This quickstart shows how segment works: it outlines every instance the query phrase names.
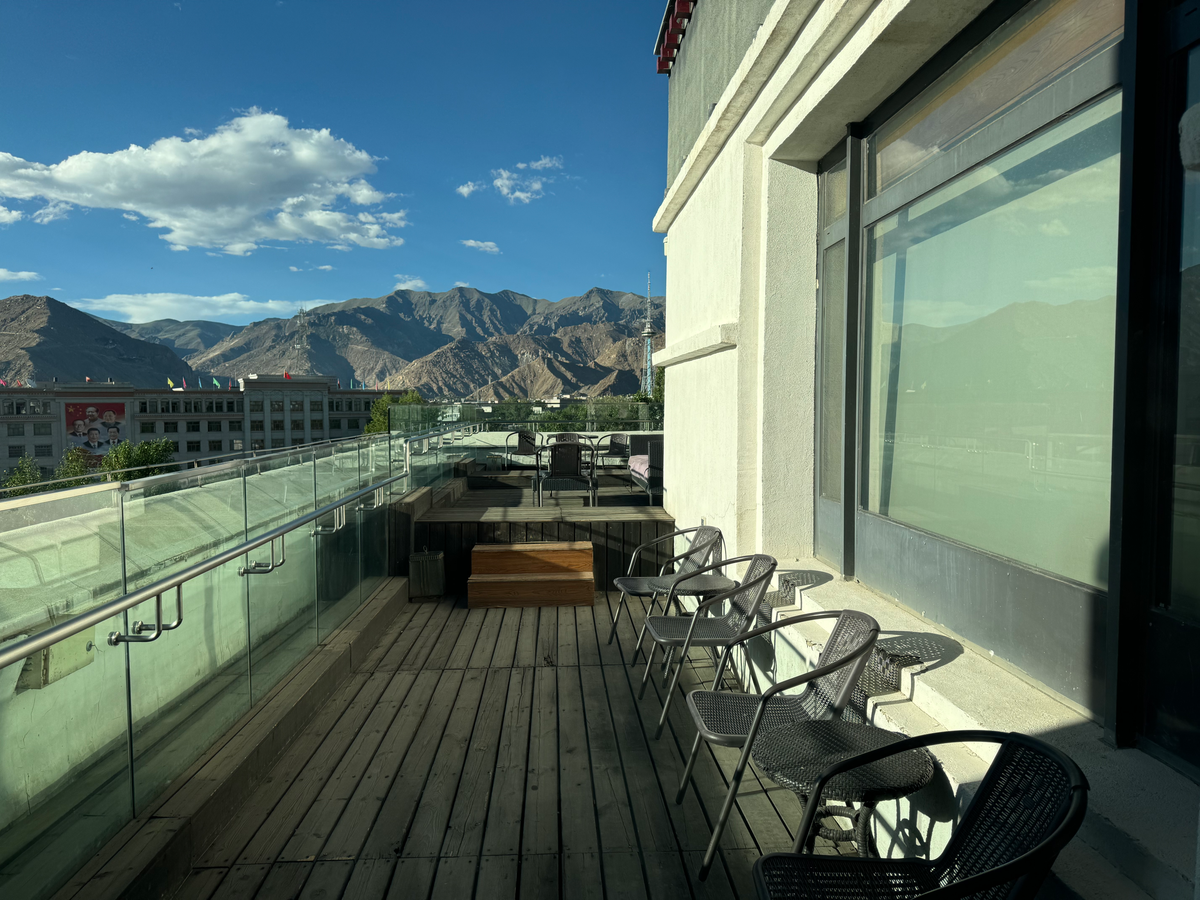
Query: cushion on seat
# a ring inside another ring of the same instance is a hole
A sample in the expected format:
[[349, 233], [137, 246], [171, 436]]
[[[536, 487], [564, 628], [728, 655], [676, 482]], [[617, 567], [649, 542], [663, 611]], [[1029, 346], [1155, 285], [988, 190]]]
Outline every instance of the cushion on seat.
[[635, 474], [644, 479], [648, 479], [650, 475], [650, 457], [647, 455], [629, 456], [629, 467], [631, 474]]

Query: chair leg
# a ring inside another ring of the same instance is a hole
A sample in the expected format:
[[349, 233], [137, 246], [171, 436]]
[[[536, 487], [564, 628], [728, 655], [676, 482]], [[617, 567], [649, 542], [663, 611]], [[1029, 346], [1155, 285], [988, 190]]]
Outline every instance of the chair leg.
[[734, 771], [723, 806], [705, 854], [698, 876], [701, 881], [706, 880], [716, 854], [720, 840], [732, 809], [743, 777], [749, 754], [743, 752]]
[[676, 805], [681, 805], [686, 794], [688, 783], [691, 777], [694, 766], [699, 753], [701, 744], [703, 740], [702, 735], [698, 732], [694, 740], [691, 752], [686, 765], [685, 770], [676, 795], [675, 800]]
[[[682, 654], [676, 666], [663, 702], [663, 707], [654, 736], [656, 740], [660, 738], [665, 726], [669, 709], [675, 693], [680, 675], [686, 661]], [[691, 763], [689, 760], [689, 772]], [[684, 781], [686, 785], [686, 775]]]
[[644, 697], [649, 680], [651, 671], [653, 667], [653, 662], [654, 656], [657, 650], [657, 643], [652, 642], [649, 648], [647, 661], [645, 670], [639, 691], [638, 698], [640, 701]]
[[616, 632], [620, 614], [622, 610], [625, 606], [627, 601], [627, 595], [623, 590], [621, 596], [616, 613], [613, 618], [609, 636], [607, 643], [612, 644]]
[[670, 669], [676, 649], [672, 646], [666, 646], [664, 653], [664, 660], [661, 669], [661, 685], [664, 690], [667, 686], [670, 673]]

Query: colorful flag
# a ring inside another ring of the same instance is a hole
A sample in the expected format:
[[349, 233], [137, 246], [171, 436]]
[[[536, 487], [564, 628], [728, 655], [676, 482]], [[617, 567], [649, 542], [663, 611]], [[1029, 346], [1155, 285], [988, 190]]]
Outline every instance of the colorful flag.
[[285, 369], [284, 375], [285, 379], [290, 380], [291, 380], [291, 375]]
[[6, 386], [8, 386], [6, 382], [1, 379], [0, 380], [0, 386], [8, 387]]
[[231, 377], [228, 381], [227, 390], [231, 391], [232, 389], [232, 384]]
[[173, 380], [168, 377], [167, 380], [169, 387], [173, 389], [175, 386], [175, 382], [174, 384]]
[[22, 386], [22, 384], [18, 379], [15, 383], [15, 386], [20, 387]]
[[85, 382], [91, 382], [92, 380], [89, 376], [85, 376]]
[[342, 386], [341, 387], [340, 377], [338, 380], [338, 389], [340, 390]]
[[187, 385], [186, 378], [185, 376], [182, 380], [182, 385], [183, 389], [187, 390]]
[[213, 376], [212, 380], [214, 388], [219, 389], [220, 385], [219, 386], [219, 381], [214, 377]]

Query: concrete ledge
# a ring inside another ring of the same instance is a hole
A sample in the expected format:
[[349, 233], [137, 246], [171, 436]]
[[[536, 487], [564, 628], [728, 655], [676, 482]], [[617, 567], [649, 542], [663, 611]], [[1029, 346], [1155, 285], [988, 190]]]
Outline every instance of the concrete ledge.
[[325, 642], [319, 645], [182, 776], [147, 811], [118, 834], [55, 895], [56, 900], [108, 900], [112, 898], [169, 896], [189, 873], [195, 854], [213, 841], [232, 810], [236, 810], [327, 699], [363, 662], [383, 631], [408, 600], [407, 579], [390, 578]]
[[[901, 669], [899, 691], [870, 698], [868, 717], [881, 727], [910, 734], [965, 728], [981, 728], [1029, 733], [1061, 749], [1081, 766], [1091, 785], [1088, 814], [1069, 853], [1064, 853], [1054, 869], [1066, 890], [1088, 897], [1128, 897], [1131, 891], [1166, 900], [1193, 899], [1200, 786], [1139, 750], [1115, 749], [1104, 743], [1102, 728], [1071, 703], [909, 609], [858, 584], [836, 577], [820, 586], [803, 589], [799, 605], [775, 610], [776, 618], [826, 609], [855, 608], [873, 616], [881, 623], [881, 645], [910, 636], [928, 636], [944, 649], [943, 656]], [[740, 661], [743, 684], [748, 680], [747, 664], [751, 664], [764, 685], [810, 669], [827, 637], [831, 622], [780, 630]], [[986, 745], [978, 745], [978, 754], [954, 747], [937, 750], [950, 789], [963, 805], [991, 757]], [[916, 823], [916, 832], [936, 850], [956, 819], [927, 814], [928, 797], [913, 795], [914, 811], [898, 803], [884, 817]], [[780, 575], [799, 569], [832, 572], [823, 563], [807, 559], [780, 562]], [[880, 833], [881, 853], [893, 838]]]
[[654, 361], [657, 366], [668, 367], [728, 350], [737, 348], [738, 324], [734, 322], [714, 326], [699, 333], [670, 344], [655, 354]]

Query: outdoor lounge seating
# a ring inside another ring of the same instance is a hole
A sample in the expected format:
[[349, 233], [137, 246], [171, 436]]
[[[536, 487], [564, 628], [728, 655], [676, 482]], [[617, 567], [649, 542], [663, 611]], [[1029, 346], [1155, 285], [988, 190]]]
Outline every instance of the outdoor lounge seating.
[[629, 435], [624, 433], [613, 433], [601, 437], [597, 444], [597, 462], [602, 468], [607, 463], [614, 463], [619, 466], [627, 466], [630, 455], [630, 444]]
[[[755, 623], [770, 623], [770, 606], [765, 601], [765, 596], [778, 563], [772, 556], [756, 554], [739, 557], [709, 565], [677, 579], [668, 593], [665, 607], [668, 612], [676, 593], [722, 566], [745, 562], [747, 566], [743, 579], [737, 586], [702, 600], [692, 615], [672, 615], [648, 616], [645, 622], [645, 632], [651, 642], [639, 696], [644, 696], [657, 648], [661, 645], [665, 654], [664, 673], [669, 670], [673, 651], [679, 649], [679, 659], [663, 702], [663, 707], [655, 733], [655, 740], [661, 736], [679, 677], [691, 647], [728, 648]], [[714, 605], [729, 601], [728, 611], [722, 616], [712, 616], [707, 613]]]
[[[705, 566], [714, 552], [719, 559], [722, 536], [720, 530], [712, 526], [703, 525], [672, 532], [637, 546], [631, 556], [627, 575], [614, 580], [614, 585], [622, 593], [613, 619], [607, 643], [611, 644], [615, 636], [620, 616], [631, 596], [653, 598], [651, 613], [659, 595], [668, 593], [676, 580]], [[692, 535], [689, 548], [681, 554], [673, 555], [664, 561], [656, 576], [635, 576], [642, 555], [659, 545], [676, 539], [688, 535]], [[645, 633], [644, 624], [632, 655], [636, 658]], [[686, 595], [695, 596], [688, 591], [698, 589], [694, 584], [690, 589], [676, 592], [676, 596]], [[673, 574], [667, 574], [667, 568], [678, 563], [678, 570]], [[716, 590], [728, 589], [735, 583], [731, 581]]]
[[536, 492], [538, 507], [543, 505], [545, 491], [585, 491], [589, 494], [592, 506], [596, 505], [597, 489], [594, 460], [595, 450], [576, 442], [555, 442], [540, 448], [537, 453]]
[[[645, 491], [652, 503], [655, 495], [661, 496], [663, 492], [663, 440], [660, 435], [636, 442], [631, 440], [629, 466], [631, 484]], [[639, 452], [644, 448], [644, 452]]]
[[[929, 734], [905, 739], [828, 766], [809, 795], [792, 852], [766, 854], [754, 864], [755, 888], [761, 900], [882, 900], [909, 900], [919, 896], [933, 900], [956, 900], [967, 897], [1021, 900], [1033, 899], [1059, 853], [1076, 833], [1086, 813], [1088, 782], [1073, 760], [1041, 741], [1023, 734], [965, 730]], [[866, 859], [801, 853], [817, 820], [824, 793], [845, 773], [880, 765], [892, 757], [941, 743], [998, 742], [1001, 746], [942, 854], [934, 860], [911, 858]]]
[[[805, 613], [746, 631], [727, 643], [720, 657], [711, 690], [693, 690], [688, 696], [688, 707], [698, 731], [676, 796], [677, 805], [683, 801], [702, 742], [743, 748], [700, 870], [701, 880], [708, 875], [760, 728], [768, 730], [797, 721], [840, 718], [853, 693], [879, 633], [879, 624], [872, 616], [852, 610]], [[720, 690], [724, 670], [734, 647], [788, 625], [835, 616], [837, 620], [813, 670], [775, 684], [761, 694], [747, 694]], [[783, 691], [804, 686], [803, 693], [787, 696]]]

